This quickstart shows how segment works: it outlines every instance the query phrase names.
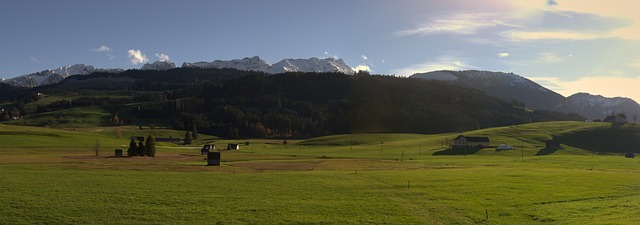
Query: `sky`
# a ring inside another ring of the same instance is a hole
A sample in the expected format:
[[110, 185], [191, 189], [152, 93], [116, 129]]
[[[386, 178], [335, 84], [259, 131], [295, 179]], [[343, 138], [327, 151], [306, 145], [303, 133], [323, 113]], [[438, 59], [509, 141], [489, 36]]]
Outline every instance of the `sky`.
[[286, 58], [340, 58], [353, 68], [368, 70], [375, 74], [404, 76], [437, 70], [480, 70], [512, 72], [530, 79], [565, 96], [580, 92], [602, 95], [606, 97], [630, 97], [640, 103], [640, 92], [634, 89], [640, 85], [640, 12], [640, 2], [633, 0], [340, 0], [201, 0], [153, 0], [112, 0], [108, 1], [86, 0], [22, 0], [3, 2], [0, 8], [0, 78], [8, 78], [67, 65], [86, 64], [101, 68], [140, 68], [144, 63], [167, 60], [177, 63], [235, 59], [256, 56], [272, 64]]

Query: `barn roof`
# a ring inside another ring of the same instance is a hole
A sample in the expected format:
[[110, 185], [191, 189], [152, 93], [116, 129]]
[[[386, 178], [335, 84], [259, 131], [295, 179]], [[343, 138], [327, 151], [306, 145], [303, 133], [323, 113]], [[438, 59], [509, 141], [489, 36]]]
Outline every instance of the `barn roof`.
[[482, 137], [466, 136], [461, 135], [457, 137], [456, 140], [462, 137], [466, 139], [469, 142], [490, 142], [489, 138], [487, 137]]

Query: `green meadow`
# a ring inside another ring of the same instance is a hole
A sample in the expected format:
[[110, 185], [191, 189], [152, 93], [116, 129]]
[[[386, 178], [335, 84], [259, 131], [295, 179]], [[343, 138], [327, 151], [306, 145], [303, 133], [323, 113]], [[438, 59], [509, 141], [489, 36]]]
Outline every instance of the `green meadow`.
[[[488, 129], [462, 133], [471, 136], [489, 136], [493, 147], [474, 151], [450, 150], [445, 146], [460, 133], [430, 135], [410, 134], [359, 134], [339, 135], [300, 140], [253, 139], [229, 140], [203, 135], [192, 144], [187, 146], [171, 143], [158, 143], [157, 157], [112, 157], [115, 148], [127, 148], [129, 136], [183, 137], [184, 132], [161, 129], [140, 129], [136, 127], [98, 127], [55, 129], [6, 125], [0, 125], [0, 224], [637, 224], [640, 219], [640, 160], [622, 157], [627, 152], [639, 152], [640, 128], [630, 124], [615, 130], [605, 123], [549, 122]], [[215, 143], [222, 155], [222, 165], [218, 167], [205, 166], [206, 160], [199, 150], [204, 143]], [[544, 140], [559, 139], [563, 148], [556, 150], [545, 150]], [[498, 151], [494, 147], [500, 144], [515, 145], [515, 150]], [[229, 143], [240, 143], [240, 150], [228, 151], [222, 149]]]

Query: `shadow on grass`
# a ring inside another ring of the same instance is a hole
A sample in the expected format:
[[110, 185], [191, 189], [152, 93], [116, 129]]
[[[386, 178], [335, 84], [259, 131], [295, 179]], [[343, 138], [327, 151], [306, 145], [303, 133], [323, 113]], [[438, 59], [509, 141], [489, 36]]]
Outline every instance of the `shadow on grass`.
[[472, 148], [451, 148], [435, 152], [433, 155], [471, 155], [476, 153], [482, 149], [484, 149], [480, 147], [476, 147]]
[[540, 150], [536, 153], [536, 156], [542, 156], [552, 154], [556, 152], [556, 151], [560, 149], [561, 148], [544, 148]]

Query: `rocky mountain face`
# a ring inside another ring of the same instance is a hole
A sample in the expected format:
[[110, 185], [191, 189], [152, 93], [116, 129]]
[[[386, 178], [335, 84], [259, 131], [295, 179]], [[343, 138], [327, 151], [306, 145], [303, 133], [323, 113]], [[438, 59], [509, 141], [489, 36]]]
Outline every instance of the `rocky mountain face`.
[[265, 72], [269, 69], [270, 65], [263, 60], [258, 57], [259, 56], [255, 56], [250, 58], [249, 57], [241, 59], [225, 60], [216, 60], [212, 62], [204, 62], [186, 63], [188, 62], [183, 63], [182, 67], [208, 68], [228, 68], [247, 71], [252, 71]]
[[4, 80], [0, 82], [9, 84], [14, 86], [27, 87], [34, 87], [42, 85], [51, 84], [56, 83], [64, 79], [69, 76], [76, 75], [85, 75], [97, 72], [120, 73], [124, 71], [123, 69], [104, 69], [96, 68], [92, 66], [83, 64], [75, 64], [77, 65], [64, 66], [54, 69], [46, 70], [39, 72], [24, 75], [9, 79]]
[[168, 61], [157, 61], [150, 64], [149, 63], [145, 63], [141, 68], [141, 70], [167, 70], [176, 68], [176, 67], [175, 63]]
[[[257, 56], [240, 59], [226, 60], [216, 60], [212, 62], [207, 62], [183, 63], [182, 67], [203, 68], [228, 68], [246, 71], [253, 71], [271, 74], [290, 72], [314, 72], [319, 73], [332, 72], [348, 74], [352, 74], [355, 72], [341, 59], [328, 58], [322, 59], [317, 58], [301, 59], [285, 59], [273, 65], [267, 63]], [[123, 69], [101, 69], [88, 65], [80, 64], [67, 66], [24, 75], [9, 79], [1, 79], [0, 83], [6, 83], [14, 86], [29, 87], [34, 87], [42, 85], [57, 83], [72, 75], [85, 75], [97, 72], [120, 73], [124, 71]], [[158, 61], [151, 63], [147, 63], [142, 66], [140, 70], [167, 70], [176, 68], [175, 63], [168, 61]]]
[[586, 93], [578, 93], [567, 97], [568, 101], [578, 107], [585, 117], [593, 119], [599, 119], [601, 120], [610, 115], [622, 114], [626, 114], [627, 118], [629, 118], [629, 122], [633, 122], [633, 116], [637, 117], [640, 113], [640, 105], [632, 99], [620, 97], [609, 98], [598, 95], [593, 95]]
[[308, 59], [285, 59], [273, 65], [269, 68], [267, 72], [271, 74], [281, 73], [288, 72], [315, 72], [319, 73], [330, 72], [334, 72], [348, 74], [352, 74], [355, 72], [341, 59], [327, 58], [323, 59], [315, 58], [310, 58]]
[[237, 59], [225, 61], [226, 60], [216, 60], [212, 62], [183, 63], [182, 67], [214, 68], [229, 68], [241, 70], [262, 72], [270, 74], [273, 74], [289, 72], [316, 72], [320, 73], [329, 72], [334, 72], [348, 74], [353, 74], [354, 71], [341, 59], [326, 58], [324, 59], [315, 58], [303, 59], [285, 59], [272, 65], [267, 63], [263, 60], [256, 56], [249, 58]]

